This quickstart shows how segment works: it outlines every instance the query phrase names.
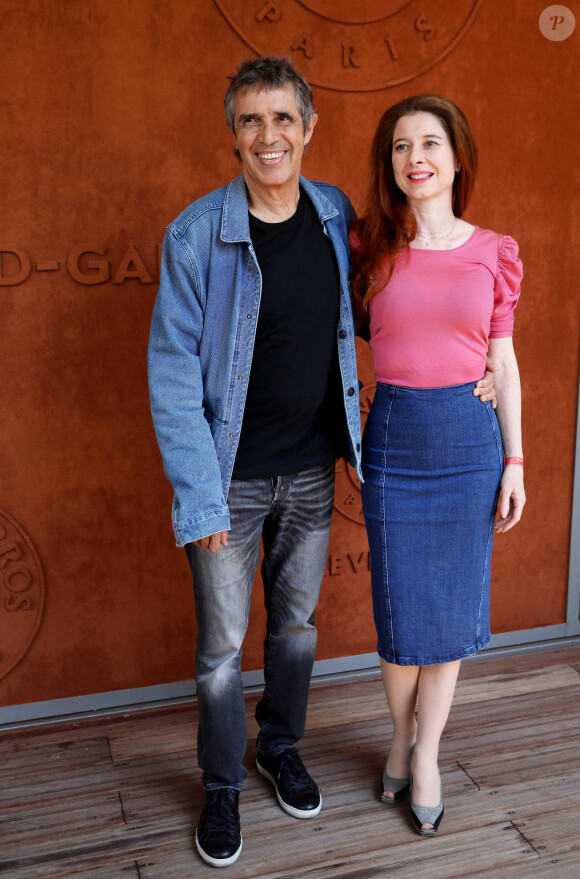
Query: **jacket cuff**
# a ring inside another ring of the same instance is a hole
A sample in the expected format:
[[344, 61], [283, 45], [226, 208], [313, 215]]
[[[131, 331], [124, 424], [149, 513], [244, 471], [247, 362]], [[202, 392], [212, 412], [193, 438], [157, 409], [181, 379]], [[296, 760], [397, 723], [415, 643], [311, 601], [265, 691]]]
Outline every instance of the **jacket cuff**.
[[175, 523], [173, 525], [176, 542], [176, 546], [181, 547], [188, 543], [193, 542], [202, 538], [221, 531], [229, 531], [231, 526], [229, 512], [226, 507], [225, 513], [220, 512], [208, 513], [202, 517], [183, 522]]

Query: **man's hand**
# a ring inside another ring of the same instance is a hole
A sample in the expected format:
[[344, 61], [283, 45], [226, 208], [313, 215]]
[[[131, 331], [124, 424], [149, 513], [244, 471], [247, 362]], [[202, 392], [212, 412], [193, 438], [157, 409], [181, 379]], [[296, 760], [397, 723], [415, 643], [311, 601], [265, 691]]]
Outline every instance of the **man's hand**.
[[477, 382], [473, 392], [474, 396], [480, 396], [482, 402], [490, 401], [493, 409], [495, 409], [497, 405], [496, 392], [494, 382], [495, 381], [493, 373], [497, 371], [498, 367], [488, 360], [486, 364], [486, 372], [483, 378]]
[[208, 549], [212, 552], [218, 552], [222, 546], [227, 546], [228, 540], [228, 531], [221, 531], [192, 542], [204, 549]]

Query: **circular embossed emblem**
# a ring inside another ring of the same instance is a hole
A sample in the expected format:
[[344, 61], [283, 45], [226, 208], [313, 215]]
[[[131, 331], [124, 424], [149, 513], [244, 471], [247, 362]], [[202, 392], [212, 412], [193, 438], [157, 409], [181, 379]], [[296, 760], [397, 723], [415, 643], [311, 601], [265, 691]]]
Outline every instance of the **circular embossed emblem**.
[[45, 581], [40, 561], [32, 542], [19, 524], [4, 511], [0, 509], [0, 680], [4, 677], [17, 665], [27, 652], [39, 628], [43, 614], [45, 598]]
[[424, 73], [452, 51], [471, 25], [483, 0], [432, 0], [427, 4], [422, 0], [256, 0], [250, 4], [245, 0], [214, 0], [226, 19], [250, 49], [257, 54], [290, 55], [312, 85], [334, 90], [358, 92], [379, 90], [402, 84]]
[[575, 17], [572, 11], [568, 7], [561, 5], [552, 5], [543, 10], [539, 18], [539, 28], [544, 37], [550, 40], [559, 42], [567, 39], [571, 36], [575, 29]]
[[[336, 464], [335, 498], [334, 507], [337, 511], [348, 519], [360, 525], [364, 525], [364, 518], [362, 508], [360, 483], [354, 469], [341, 458]], [[363, 386], [360, 392], [360, 405], [361, 423], [363, 428], [376, 390], [376, 383]]]

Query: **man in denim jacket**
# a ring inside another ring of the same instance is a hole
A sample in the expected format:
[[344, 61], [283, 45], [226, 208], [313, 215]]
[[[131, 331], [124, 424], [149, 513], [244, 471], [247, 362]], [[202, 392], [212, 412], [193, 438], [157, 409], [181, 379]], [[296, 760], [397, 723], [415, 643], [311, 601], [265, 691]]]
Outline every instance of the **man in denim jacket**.
[[242, 848], [237, 798], [245, 777], [246, 724], [240, 655], [248, 621], [251, 589], [263, 539], [263, 574], [267, 620], [264, 694], [255, 712], [259, 727], [257, 769], [274, 784], [279, 805], [295, 818], [313, 818], [321, 809], [321, 796], [294, 746], [304, 733], [308, 691], [316, 644], [314, 613], [325, 567], [333, 501], [335, 459], [342, 455], [360, 472], [360, 427], [354, 327], [349, 294], [347, 225], [354, 215], [348, 198], [337, 188], [300, 177], [301, 160], [317, 121], [308, 84], [287, 59], [268, 57], [241, 64], [225, 96], [226, 117], [243, 167], [239, 178], [190, 205], [166, 230], [159, 292], [153, 313], [149, 352], [149, 375], [152, 413], [166, 474], [174, 489], [173, 524], [178, 546], [184, 544], [193, 573], [197, 622], [196, 679], [199, 704], [198, 758], [207, 799], [195, 835], [200, 856], [215, 867], [234, 863]]

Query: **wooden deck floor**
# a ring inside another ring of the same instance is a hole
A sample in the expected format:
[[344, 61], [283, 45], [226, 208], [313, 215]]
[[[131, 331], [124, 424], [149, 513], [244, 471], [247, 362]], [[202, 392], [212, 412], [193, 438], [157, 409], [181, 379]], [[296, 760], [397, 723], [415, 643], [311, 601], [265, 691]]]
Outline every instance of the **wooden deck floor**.
[[[580, 647], [513, 657], [499, 657], [464, 663], [455, 701], [442, 745], [441, 762], [446, 814], [437, 838], [421, 840], [411, 828], [406, 804], [397, 810], [381, 805], [376, 788], [391, 730], [379, 678], [316, 686], [311, 691], [308, 731], [299, 750], [323, 791], [323, 811], [312, 821], [293, 820], [278, 808], [270, 785], [254, 770], [256, 724], [252, 716], [257, 696], [247, 697], [249, 742], [246, 764], [250, 770], [241, 801], [244, 849], [237, 863], [220, 874], [233, 879], [337, 879], [379, 879], [579, 879], [580, 871]], [[182, 879], [213, 875], [194, 850], [193, 829], [203, 802], [195, 756], [196, 708], [183, 708], [7, 733], [1, 736], [2, 788], [0, 796], [0, 874], [11, 879], [74, 877], [81, 879]]]

